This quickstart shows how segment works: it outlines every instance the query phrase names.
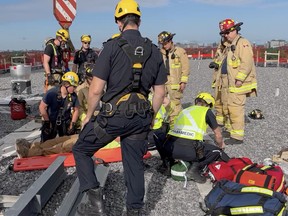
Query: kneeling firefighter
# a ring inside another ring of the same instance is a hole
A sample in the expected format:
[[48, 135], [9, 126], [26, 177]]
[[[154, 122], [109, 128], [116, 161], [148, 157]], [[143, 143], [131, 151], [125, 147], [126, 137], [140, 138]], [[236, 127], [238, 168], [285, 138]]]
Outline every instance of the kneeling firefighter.
[[77, 96], [75, 90], [78, 85], [79, 79], [76, 73], [72, 72], [66, 72], [62, 77], [62, 82], [60, 86], [56, 86], [47, 91], [43, 97], [40, 103], [39, 108], [40, 113], [43, 119], [43, 124], [41, 130], [41, 142], [45, 142], [46, 140], [53, 139], [57, 136], [71, 135], [75, 133], [75, 129], [76, 122], [78, 118], [79, 112], [78, 108], [79, 104]]
[[[221, 130], [217, 123], [216, 118], [211, 109], [214, 107], [215, 101], [211, 94], [204, 92], [199, 94], [198, 94], [195, 100], [195, 105], [189, 107], [181, 111], [177, 117], [176, 116], [174, 127], [172, 127], [168, 133], [168, 137], [162, 148], [162, 154], [165, 153], [165, 158], [162, 165], [159, 170], [161, 172], [169, 175], [170, 169], [174, 159], [184, 160], [182, 161], [192, 162], [192, 165], [186, 173], [188, 180], [193, 180], [199, 183], [205, 183], [205, 177], [201, 176], [201, 170], [207, 165], [220, 157], [225, 146], [222, 137]], [[218, 146], [209, 146], [203, 142], [204, 135], [206, 132], [208, 124], [215, 134], [215, 140]]]
[[[92, 82], [89, 88], [89, 98], [88, 109], [79, 138], [72, 149], [76, 163], [77, 174], [79, 179], [80, 185], [79, 190], [87, 195], [87, 199], [78, 205], [77, 210], [77, 214], [82, 215], [89, 215], [92, 211], [96, 215], [105, 215], [105, 211], [103, 201], [103, 190], [94, 172], [94, 163], [91, 157], [100, 149], [119, 136], [121, 141], [122, 158], [124, 171], [125, 184], [127, 188], [126, 204], [127, 208], [127, 215], [139, 215], [144, 204], [145, 185], [144, 182], [144, 168], [143, 157], [147, 150], [147, 134], [150, 129], [154, 114], [158, 112], [165, 95], [165, 83], [167, 80], [166, 72], [161, 55], [156, 45], [152, 44], [150, 40], [142, 37], [139, 31], [140, 19], [141, 14], [138, 3], [133, 0], [121, 0], [117, 5], [115, 11], [115, 20], [121, 33], [120, 36], [104, 43], [104, 47], [97, 60], [97, 67], [93, 67], [93, 77]], [[93, 114], [101, 98], [103, 104], [99, 114], [95, 117]], [[148, 97], [151, 86], [154, 90], [154, 95], [152, 101], [152, 110]], [[105, 86], [107, 86], [106, 91], [102, 97]]]

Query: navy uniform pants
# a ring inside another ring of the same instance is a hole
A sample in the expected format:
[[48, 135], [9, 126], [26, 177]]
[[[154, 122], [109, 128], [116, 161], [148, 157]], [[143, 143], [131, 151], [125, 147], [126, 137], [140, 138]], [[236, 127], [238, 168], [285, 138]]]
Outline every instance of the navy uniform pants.
[[208, 165], [212, 162], [218, 160], [228, 161], [230, 158], [227, 154], [218, 147], [214, 145], [210, 144], [204, 143], [204, 156], [205, 157], [200, 160], [198, 160], [193, 142], [197, 142], [196, 141], [187, 139], [170, 136], [166, 141], [163, 147], [166, 157], [170, 159], [178, 159], [190, 162], [199, 162], [199, 167], [203, 168]]
[[79, 137], [72, 149], [76, 163], [76, 169], [80, 184], [80, 191], [83, 192], [90, 189], [99, 187], [99, 183], [94, 172], [94, 163], [91, 157], [101, 148], [119, 136], [121, 141], [122, 160], [124, 171], [125, 184], [127, 188], [127, 197], [126, 204], [128, 208], [141, 208], [144, 204], [145, 187], [144, 176], [144, 168], [143, 157], [147, 151], [147, 134], [151, 124], [152, 118], [150, 114], [147, 114], [146, 117], [141, 117], [137, 115], [130, 119], [120, 115], [114, 115], [113, 117], [107, 118], [103, 117], [100, 112], [96, 120], [98, 126], [94, 129], [95, 119], [92, 118], [85, 126], [79, 135]]
[[58, 126], [56, 125], [56, 121], [52, 121], [51, 124], [52, 125], [51, 128], [51, 132], [49, 133], [48, 134], [43, 131], [44, 129], [42, 126], [41, 137], [41, 143], [46, 141], [49, 140], [56, 138], [56, 137], [58, 133], [59, 137], [61, 137], [65, 135], [66, 135], [65, 129], [63, 124], [65, 123], [63, 121], [62, 124]]

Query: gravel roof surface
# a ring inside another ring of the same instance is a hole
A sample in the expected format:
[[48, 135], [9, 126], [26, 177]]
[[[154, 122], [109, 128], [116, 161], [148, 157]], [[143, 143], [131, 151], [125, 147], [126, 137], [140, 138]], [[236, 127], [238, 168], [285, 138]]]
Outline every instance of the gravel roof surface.
[[[287, 109], [288, 95], [288, 86], [286, 83], [288, 72], [288, 68], [271, 67], [269, 68], [257, 67], [258, 89], [258, 97], [248, 98], [246, 106], [246, 114], [256, 108], [262, 110], [266, 119], [258, 120], [252, 120], [246, 124], [244, 144], [237, 146], [227, 146], [225, 151], [232, 157], [246, 156], [251, 158], [255, 162], [262, 162], [264, 158], [271, 157], [283, 148], [288, 146], [288, 113]], [[146, 183], [146, 194], [144, 211], [145, 215], [165, 216], [176, 215], [183, 216], [187, 215], [200, 216], [204, 214], [199, 207], [199, 201], [202, 201], [198, 188], [194, 182], [189, 182], [186, 189], [183, 188], [183, 182], [177, 182], [158, 173], [155, 168], [161, 163], [158, 157], [153, 157], [144, 161], [151, 167], [146, 169], [145, 175]], [[113, 163], [111, 167], [105, 187], [105, 191], [106, 199], [105, 204], [108, 215], [115, 216], [122, 215], [125, 207], [125, 190], [122, 163]], [[24, 192], [43, 171], [23, 172], [19, 172], [15, 173], [7, 169], [9, 164], [12, 163], [15, 156], [0, 159], [0, 195], [17, 195]], [[183, 107], [191, 104], [197, 94], [202, 91], [213, 93], [211, 88], [212, 70], [208, 68], [209, 60], [191, 60], [191, 73], [189, 78], [189, 82], [182, 101]], [[75, 168], [65, 169], [70, 176], [48, 203], [41, 215], [54, 215], [57, 209], [75, 177]], [[29, 119], [18, 121], [11, 120], [9, 114], [1, 114], [0, 117], [0, 137], [2, 137], [26, 123]], [[0, 99], [11, 95], [9, 73], [0, 75]], [[42, 85], [44, 80], [42, 72], [32, 72], [32, 93], [42, 93]], [[275, 96], [276, 88], [279, 88], [279, 96]]]

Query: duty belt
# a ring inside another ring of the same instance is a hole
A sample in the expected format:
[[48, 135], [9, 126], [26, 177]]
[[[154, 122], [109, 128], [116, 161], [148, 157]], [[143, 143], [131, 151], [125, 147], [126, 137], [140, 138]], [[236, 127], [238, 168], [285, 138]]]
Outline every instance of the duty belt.
[[119, 114], [123, 114], [125, 117], [130, 118], [131, 118], [136, 114], [140, 116], [145, 117], [146, 113], [151, 110], [151, 106], [149, 102], [139, 102], [137, 103], [131, 103], [126, 105], [124, 109], [119, 108], [119, 106], [115, 105], [110, 104], [112, 103], [102, 103], [102, 106], [100, 112], [106, 116], [112, 116], [116, 113]]

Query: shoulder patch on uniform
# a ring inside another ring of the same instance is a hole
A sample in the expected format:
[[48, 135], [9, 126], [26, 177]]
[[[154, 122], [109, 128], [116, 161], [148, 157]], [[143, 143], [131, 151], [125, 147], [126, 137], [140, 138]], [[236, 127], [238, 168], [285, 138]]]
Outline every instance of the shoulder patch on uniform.
[[244, 49], [245, 47], [249, 47], [249, 44], [243, 44]]

